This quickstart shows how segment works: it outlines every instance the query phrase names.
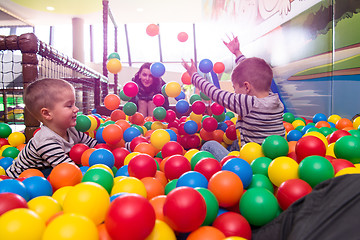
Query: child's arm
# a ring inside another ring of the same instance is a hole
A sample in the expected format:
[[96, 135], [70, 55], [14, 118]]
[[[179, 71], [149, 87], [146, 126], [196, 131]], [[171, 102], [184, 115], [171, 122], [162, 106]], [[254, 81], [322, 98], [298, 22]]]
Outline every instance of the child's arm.
[[77, 130], [79, 141], [79, 143], [83, 143], [91, 148], [92, 148], [96, 145], [98, 144], [97, 140], [82, 132], [78, 131]]
[[223, 41], [223, 42], [225, 45], [230, 51], [230, 52], [234, 54], [236, 58], [235, 61], [237, 63], [238, 63], [246, 58], [245, 57], [240, 50], [240, 45], [238, 39], [238, 37], [235, 37], [233, 34], [233, 39], [230, 39], [229, 37], [229, 42], [227, 42]]

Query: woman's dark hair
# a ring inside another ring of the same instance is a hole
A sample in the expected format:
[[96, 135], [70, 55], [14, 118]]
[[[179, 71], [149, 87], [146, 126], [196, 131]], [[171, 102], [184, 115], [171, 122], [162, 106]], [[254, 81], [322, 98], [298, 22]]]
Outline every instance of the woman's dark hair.
[[[150, 69], [152, 63], [147, 62], [145, 63], [144, 63], [136, 73], [132, 79], [132, 81], [136, 82], [138, 84], [142, 84], [140, 80], [140, 73], [141, 73], [143, 69]], [[160, 78], [156, 78], [153, 76], [152, 76], [154, 81], [158, 81], [159, 83], [161, 82]]]

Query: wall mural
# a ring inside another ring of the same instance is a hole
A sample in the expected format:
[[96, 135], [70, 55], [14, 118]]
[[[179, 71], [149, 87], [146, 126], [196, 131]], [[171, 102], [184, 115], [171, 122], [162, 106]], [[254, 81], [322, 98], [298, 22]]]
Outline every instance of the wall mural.
[[217, 21], [233, 21], [238, 27], [238, 31], [246, 36], [246, 42], [241, 45], [247, 56], [256, 56], [261, 57], [268, 61], [274, 68], [274, 80], [287, 110], [298, 116], [310, 118], [315, 114], [320, 112], [327, 115], [336, 114], [350, 119], [356, 114], [360, 113], [360, 30], [360, 0], [302, 0], [203, 0], [204, 16]]

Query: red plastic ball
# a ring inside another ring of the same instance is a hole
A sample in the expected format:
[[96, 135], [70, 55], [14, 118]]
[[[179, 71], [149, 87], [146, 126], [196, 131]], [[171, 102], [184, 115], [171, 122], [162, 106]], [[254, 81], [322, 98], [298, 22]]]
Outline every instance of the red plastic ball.
[[138, 85], [136, 83], [131, 81], [132, 82], [128, 82], [124, 85], [123, 90], [125, 95], [129, 97], [135, 97], [137, 95], [138, 91]]
[[125, 240], [129, 239], [134, 240], [142, 240], [146, 238], [151, 232], [154, 229], [156, 217], [154, 209], [147, 199], [137, 194], [127, 194], [118, 197], [113, 200], [108, 210], [107, 214], [105, 218], [105, 223], [106, 229], [109, 234], [113, 240]]
[[200, 193], [196, 190], [192, 188], [188, 187], [179, 187], [174, 189], [168, 194], [164, 204], [163, 211], [164, 216], [166, 221], [173, 230], [180, 232], [190, 232], [195, 230], [200, 227], [205, 219], [206, 215], [206, 204], [204, 199]]
[[191, 83], [191, 77], [188, 72], [184, 72], [181, 77], [181, 79], [182, 83], [186, 85], [190, 85]]
[[116, 144], [122, 140], [123, 136], [123, 131], [121, 127], [119, 125], [115, 124], [110, 124], [106, 126], [105, 127], [102, 132], [102, 136], [104, 140], [107, 144], [115, 145]]
[[171, 110], [167, 110], [166, 112], [166, 116], [164, 120], [165, 121], [169, 123], [171, 123], [176, 119], [176, 115], [175, 111]]
[[225, 163], [226, 162], [230, 159], [235, 158], [237, 158], [239, 156], [229, 155], [227, 156], [226, 156], [222, 159], [220, 160], [220, 164], [222, 167]]
[[248, 222], [243, 216], [238, 213], [234, 212], [225, 212], [217, 217], [213, 222], [213, 226], [223, 232], [226, 237], [235, 236], [241, 237], [247, 239], [251, 239], [252, 235], [250, 224]]
[[165, 102], [165, 97], [161, 94], [156, 94], [155, 96], [154, 94], [152, 101], [153, 99], [153, 103], [157, 106], [162, 106]]
[[217, 120], [213, 117], [208, 117], [204, 119], [202, 125], [203, 129], [207, 131], [208, 132], [212, 132], [216, 130], [218, 126], [218, 124]]
[[185, 139], [187, 143], [187, 148], [185, 149], [189, 150], [187, 149], [198, 148], [200, 145], [201, 141], [198, 135], [189, 135], [185, 136]]
[[224, 111], [225, 108], [219, 104], [215, 102], [211, 104], [211, 109], [213, 114], [216, 115], [221, 115]]
[[135, 124], [141, 126], [145, 123], [144, 122], [145, 119], [142, 113], [138, 112], [135, 113], [131, 116], [129, 116], [129, 121], [133, 124]]
[[110, 151], [112, 150], [110, 146], [104, 143], [99, 143], [95, 146], [93, 147], [96, 149], [106, 149]]
[[194, 168], [194, 171], [196, 171], [204, 175], [207, 179], [208, 180], [217, 172], [221, 170], [221, 167], [220, 162], [213, 158], [204, 158], [197, 162]]
[[161, 151], [163, 159], [164, 158], [170, 156], [177, 155], [182, 155], [184, 150], [182, 146], [177, 142], [173, 141], [168, 141], [170, 142], [165, 143]]
[[81, 157], [84, 151], [85, 153], [85, 151], [90, 148], [88, 146], [82, 143], [77, 143], [79, 144], [76, 144], [70, 149], [69, 156], [76, 164], [81, 165]]
[[213, 67], [213, 71], [218, 74], [223, 73], [225, 69], [225, 67], [224, 63], [220, 62], [216, 62]]
[[185, 32], [181, 32], [177, 35], [177, 39], [181, 42], [186, 42], [188, 39], [188, 34]]
[[286, 210], [292, 203], [308, 194], [312, 191], [312, 188], [308, 183], [301, 179], [289, 179], [282, 183], [279, 187], [277, 191], [277, 199], [280, 206], [283, 210]]
[[227, 138], [233, 141], [237, 139], [236, 129], [235, 125], [230, 125], [230, 127], [229, 125], [225, 131], [225, 134]]
[[173, 155], [168, 158], [164, 164], [164, 171], [166, 178], [170, 180], [177, 179], [184, 173], [190, 171], [191, 171], [191, 165], [188, 159], [185, 157], [181, 155]]
[[125, 148], [121, 147], [122, 148], [116, 148], [112, 150], [113, 155], [115, 160], [114, 165], [117, 169], [124, 165], [124, 161], [126, 157], [130, 152]]
[[336, 173], [342, 169], [350, 167], [355, 167], [355, 165], [351, 162], [347, 160], [343, 159], [338, 159], [334, 158], [330, 160], [331, 163], [334, 169], [334, 171], [336, 176]]
[[[0, 138], [0, 147], [5, 145], [9, 145], [8, 140], [5, 138]], [[37, 131], [41, 130], [39, 129], [35, 130]], [[34, 133], [35, 135], [35, 132]]]
[[345, 130], [337, 130], [335, 131], [334, 132], [330, 134], [329, 139], [329, 144], [332, 143], [336, 142], [338, 139], [344, 136], [347, 136], [352, 134]]
[[139, 137], [135, 137], [130, 143], [130, 149], [133, 153], [135, 148], [138, 144], [139, 144], [143, 142], [148, 143], [148, 141], [145, 137], [141, 136], [137, 136]]
[[301, 162], [305, 157], [313, 155], [322, 156], [324, 157], [326, 153], [326, 149], [325, 145], [323, 141], [317, 137], [308, 135], [310, 136], [305, 136], [299, 139], [296, 144], [295, 148], [295, 152], [297, 157], [297, 161]]
[[0, 193], [0, 216], [6, 212], [13, 209], [20, 208], [28, 208], [27, 201], [21, 196], [17, 194], [8, 192], [2, 192], [4, 193]]
[[146, 154], [138, 154], [131, 159], [128, 165], [128, 172], [130, 176], [135, 177], [139, 179], [141, 179], [145, 177], [154, 177], [156, 173], [157, 167], [155, 160], [150, 156]]
[[192, 107], [191, 105], [192, 110], [194, 113], [200, 115], [198, 114], [203, 114], [205, 112], [206, 108], [206, 107], [205, 103], [199, 100], [198, 100], [194, 102], [193, 101]]
[[150, 36], [155, 36], [159, 34], [159, 26], [155, 24], [149, 24], [146, 29], [146, 33]]
[[[125, 120], [126, 119], [126, 115], [125, 114], [122, 110], [118, 109], [116, 109], [112, 111], [110, 116], [111, 120], [115, 122], [121, 119]], [[95, 119], [99, 120], [98, 118]], [[100, 121], [99, 122], [100, 124]]]

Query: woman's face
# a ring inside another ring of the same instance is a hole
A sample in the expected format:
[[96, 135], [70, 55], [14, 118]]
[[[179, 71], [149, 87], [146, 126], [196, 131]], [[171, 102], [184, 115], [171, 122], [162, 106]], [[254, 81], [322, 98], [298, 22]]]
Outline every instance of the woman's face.
[[145, 86], [143, 87], [148, 87], [152, 85], [153, 81], [153, 75], [152, 77], [150, 69], [144, 68], [140, 73], [140, 78], [139, 76], [141, 83]]

